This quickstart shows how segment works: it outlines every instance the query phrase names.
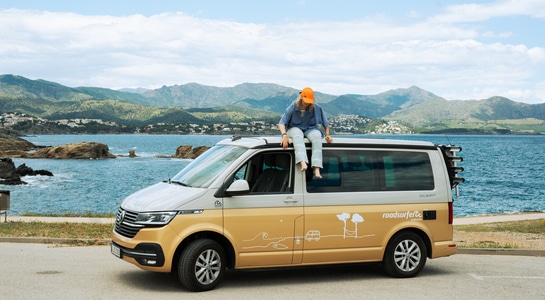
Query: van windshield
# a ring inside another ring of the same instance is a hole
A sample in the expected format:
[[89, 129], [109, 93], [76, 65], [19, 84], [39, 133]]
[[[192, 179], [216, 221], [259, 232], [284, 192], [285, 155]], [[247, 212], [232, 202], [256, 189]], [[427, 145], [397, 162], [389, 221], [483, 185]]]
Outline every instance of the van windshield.
[[223, 172], [231, 163], [241, 156], [247, 149], [234, 146], [214, 146], [201, 155], [177, 174], [171, 179], [171, 182], [182, 185], [191, 187], [206, 188], [215, 180], [217, 176]]

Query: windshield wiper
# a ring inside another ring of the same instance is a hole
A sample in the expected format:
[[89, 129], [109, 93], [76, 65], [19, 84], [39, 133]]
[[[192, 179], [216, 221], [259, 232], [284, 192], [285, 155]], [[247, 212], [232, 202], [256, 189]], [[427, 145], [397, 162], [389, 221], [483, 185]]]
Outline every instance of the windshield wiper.
[[186, 183], [179, 181], [171, 181], [169, 182], [173, 183], [183, 186], [188, 187], [192, 187]]

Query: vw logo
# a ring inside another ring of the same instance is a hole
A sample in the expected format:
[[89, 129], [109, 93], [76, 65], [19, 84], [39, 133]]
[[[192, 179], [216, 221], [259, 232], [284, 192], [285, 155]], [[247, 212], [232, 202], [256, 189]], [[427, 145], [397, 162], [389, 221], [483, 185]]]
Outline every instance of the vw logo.
[[118, 212], [116, 219], [116, 223], [117, 225], [121, 225], [122, 221], [123, 222], [125, 216], [125, 212], [123, 209], [122, 212], [121, 210], [119, 214]]

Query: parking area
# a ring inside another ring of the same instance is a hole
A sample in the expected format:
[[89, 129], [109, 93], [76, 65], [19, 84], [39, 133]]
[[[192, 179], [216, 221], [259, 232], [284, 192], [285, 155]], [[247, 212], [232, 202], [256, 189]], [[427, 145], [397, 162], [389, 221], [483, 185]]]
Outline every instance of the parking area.
[[545, 299], [545, 257], [492, 255], [474, 255], [458, 254], [451, 257], [429, 260], [421, 274], [416, 278], [404, 279], [395, 279], [385, 276], [377, 264], [346, 265], [228, 272], [222, 284], [215, 290], [203, 293], [190, 293], [181, 288], [175, 276], [144, 271], [114, 257], [107, 246], [83, 247], [68, 247], [43, 244], [9, 243], [0, 243], [0, 278], [2, 299], [74, 298], [83, 299], [143, 299], [159, 297], [163, 299], [179, 299], [187, 296], [193, 299], [255, 299], [257, 294], [262, 299], [352, 299], [356, 298], [375, 299], [435, 299], [439, 298], [464, 299]]

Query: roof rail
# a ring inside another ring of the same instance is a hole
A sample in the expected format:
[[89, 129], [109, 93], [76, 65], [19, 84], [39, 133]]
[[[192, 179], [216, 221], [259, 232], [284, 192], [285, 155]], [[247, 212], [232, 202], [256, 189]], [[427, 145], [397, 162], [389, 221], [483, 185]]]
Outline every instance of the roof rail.
[[269, 144], [268, 140], [264, 137], [259, 136], [245, 135], [234, 135], [231, 137], [231, 141], [235, 141], [239, 140], [243, 138], [250, 138], [254, 139], [263, 140], [267, 145]]

